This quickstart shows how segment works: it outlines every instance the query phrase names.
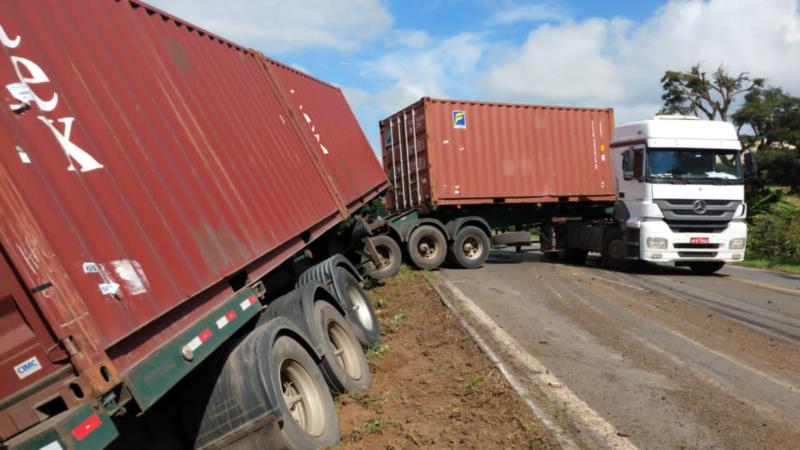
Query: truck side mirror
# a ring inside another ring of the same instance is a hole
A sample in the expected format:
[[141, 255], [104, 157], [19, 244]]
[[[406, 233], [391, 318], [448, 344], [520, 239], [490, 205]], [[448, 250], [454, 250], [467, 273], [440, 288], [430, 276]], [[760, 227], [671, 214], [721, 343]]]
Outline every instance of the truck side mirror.
[[634, 176], [632, 168], [632, 150], [628, 150], [622, 153], [622, 165], [623, 179], [627, 181], [633, 180]]
[[747, 151], [743, 154], [744, 160], [744, 179], [750, 179], [756, 177], [758, 169], [756, 160], [755, 155], [752, 151]]

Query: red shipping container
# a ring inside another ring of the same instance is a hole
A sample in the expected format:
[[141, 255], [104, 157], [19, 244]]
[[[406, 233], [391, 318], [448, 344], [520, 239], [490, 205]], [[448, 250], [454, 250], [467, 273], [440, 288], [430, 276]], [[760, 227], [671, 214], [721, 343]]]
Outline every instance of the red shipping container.
[[390, 211], [451, 205], [505, 203], [537, 203], [586, 200], [614, 201], [615, 189], [611, 175], [609, 145], [613, 128], [613, 111], [609, 109], [508, 104], [423, 98], [418, 102], [380, 122], [384, 171], [393, 185], [387, 197], [387, 205]]
[[[16, 401], [33, 405], [73, 382], [88, 398], [117, 384], [129, 370], [235, 292], [226, 280], [245, 269], [253, 280], [269, 272], [384, 189], [388, 182], [339, 90], [137, 1], [48, 0], [37, 2], [3, 2], [0, 6], [0, 39], [6, 62], [0, 65], [0, 78], [4, 92], [0, 106], [0, 280], [0, 403], [0, 439], [32, 425], [38, 420], [27, 408], [12, 408]], [[63, 396], [69, 408], [83, 401], [74, 392]]]

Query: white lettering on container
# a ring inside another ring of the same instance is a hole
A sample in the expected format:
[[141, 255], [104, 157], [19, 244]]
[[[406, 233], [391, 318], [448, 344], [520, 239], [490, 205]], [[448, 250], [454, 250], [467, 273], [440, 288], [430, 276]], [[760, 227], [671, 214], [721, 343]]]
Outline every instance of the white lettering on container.
[[[14, 111], [21, 112], [25, 110], [30, 101], [34, 103], [44, 112], [51, 112], [57, 107], [59, 98], [58, 93], [53, 93], [52, 98], [45, 100], [39, 97], [30, 85], [49, 83], [50, 79], [42, 68], [36, 63], [26, 58], [19, 56], [10, 56], [10, 60], [16, 73], [19, 83], [7, 85], [8, 89], [17, 100], [22, 101], [22, 104], [10, 106]], [[105, 167], [87, 152], [74, 143], [70, 141], [74, 117], [63, 117], [56, 120], [64, 125], [64, 133], [60, 132], [53, 124], [55, 120], [42, 116], [37, 116], [55, 136], [59, 144], [67, 155], [70, 163], [68, 167], [68, 171], [75, 171], [74, 162], [79, 163], [81, 173]], [[11, 39], [0, 25], [0, 43], [7, 48], [17, 48], [21, 42], [21, 35]]]

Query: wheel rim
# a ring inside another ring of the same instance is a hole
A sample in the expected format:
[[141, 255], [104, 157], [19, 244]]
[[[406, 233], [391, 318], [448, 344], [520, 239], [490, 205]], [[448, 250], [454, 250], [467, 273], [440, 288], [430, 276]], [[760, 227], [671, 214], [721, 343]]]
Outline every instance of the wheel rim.
[[468, 235], [464, 240], [462, 244], [462, 251], [465, 257], [470, 260], [474, 260], [479, 259], [483, 251], [483, 243], [477, 236], [473, 235]]
[[437, 259], [439, 251], [439, 247], [436, 239], [432, 236], [423, 236], [420, 240], [417, 247], [419, 254], [423, 259], [430, 260]]
[[313, 436], [321, 435], [325, 427], [321, 395], [311, 376], [305, 368], [295, 360], [287, 359], [282, 362], [280, 372], [280, 379], [282, 390], [282, 395], [290, 414], [295, 421], [304, 431]]
[[359, 322], [366, 330], [373, 331], [373, 321], [369, 309], [368, 301], [363, 294], [362, 291], [352, 284], [348, 284], [347, 289], [347, 295], [353, 311], [354, 311]]
[[328, 338], [330, 343], [334, 350], [334, 354], [338, 363], [343, 367], [348, 375], [352, 378], [358, 380], [362, 378], [361, 367], [357, 355], [357, 350], [353, 344], [347, 333], [340, 325], [335, 322], [331, 321], [328, 326]]
[[608, 253], [612, 260], [616, 261], [620, 261], [624, 259], [624, 245], [622, 239], [615, 239], [609, 242], [608, 249]]

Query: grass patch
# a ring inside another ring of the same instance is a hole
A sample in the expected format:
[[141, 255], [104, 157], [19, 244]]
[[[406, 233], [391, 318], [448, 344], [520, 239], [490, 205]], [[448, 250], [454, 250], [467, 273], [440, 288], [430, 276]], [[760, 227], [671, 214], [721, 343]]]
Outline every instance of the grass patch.
[[379, 344], [372, 347], [367, 348], [365, 354], [367, 359], [370, 360], [378, 359], [384, 356], [389, 350], [389, 346], [386, 344]]
[[423, 271], [423, 276], [424, 276], [431, 282], [435, 284], [438, 284], [439, 280], [438, 274], [437, 272], [429, 271]]
[[377, 294], [373, 294], [372, 298], [374, 307], [380, 309], [382, 309], [386, 307], [388, 303], [388, 300], [382, 295]]
[[352, 399], [361, 406], [365, 408], [369, 408], [374, 405], [380, 403], [385, 402], [387, 399], [385, 395], [367, 395], [360, 393], [351, 394]]
[[388, 326], [392, 328], [400, 324], [402, 321], [408, 317], [408, 312], [404, 309], [400, 307], [387, 322]]
[[800, 274], [800, 263], [791, 262], [787, 262], [780, 259], [755, 258], [733, 263], [734, 265], [738, 265], [748, 267], [772, 270], [795, 274]]
[[374, 420], [367, 421], [364, 425], [363, 429], [365, 434], [368, 435], [374, 434], [380, 432], [381, 428], [384, 426], [384, 422], [380, 419], [372, 419]]
[[410, 280], [416, 277], [416, 271], [404, 264], [401, 267], [397, 274], [394, 277], [401, 280]]
[[471, 390], [483, 383], [485, 381], [485, 377], [481, 375], [477, 374], [475, 375], [474, 375], [467, 381], [462, 385], [463, 389], [467, 390]]

